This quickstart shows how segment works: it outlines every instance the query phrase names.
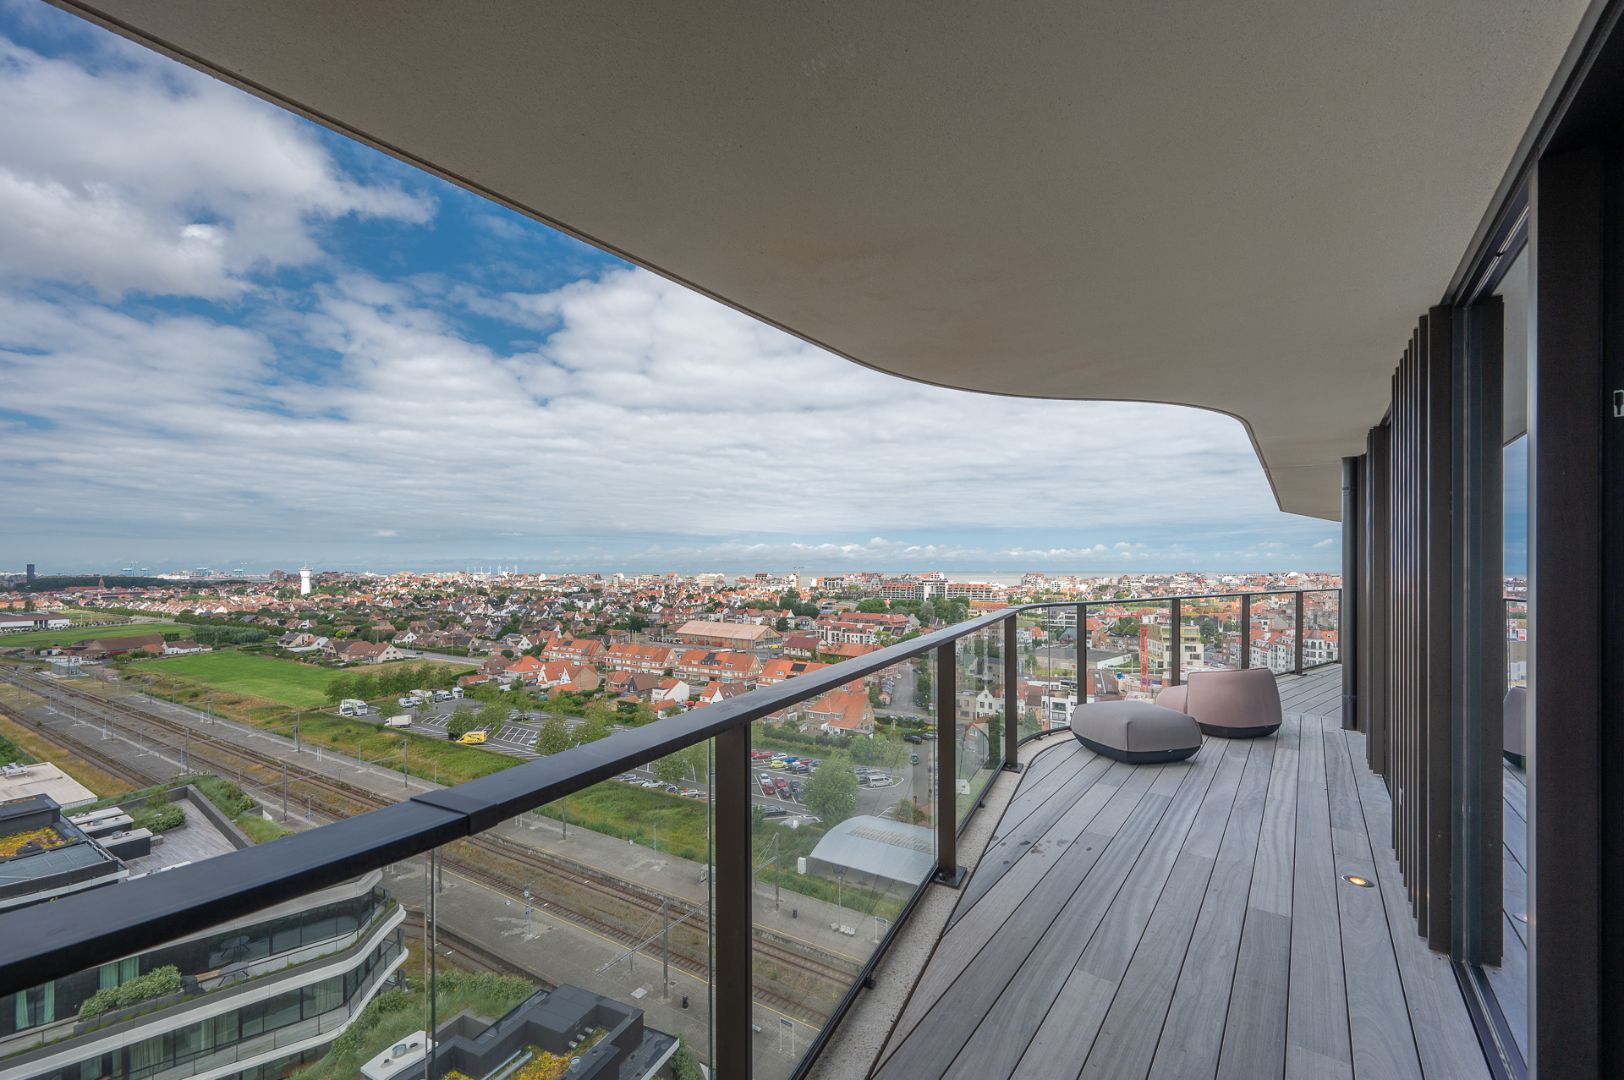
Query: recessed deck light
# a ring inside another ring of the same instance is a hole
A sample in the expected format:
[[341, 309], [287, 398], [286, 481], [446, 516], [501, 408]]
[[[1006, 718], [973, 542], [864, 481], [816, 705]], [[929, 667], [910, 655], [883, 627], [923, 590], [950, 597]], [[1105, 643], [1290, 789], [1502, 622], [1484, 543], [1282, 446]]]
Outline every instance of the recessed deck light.
[[1353, 874], [1343, 875], [1342, 879], [1349, 884], [1362, 888], [1370, 888], [1375, 884], [1370, 880], [1362, 876]]

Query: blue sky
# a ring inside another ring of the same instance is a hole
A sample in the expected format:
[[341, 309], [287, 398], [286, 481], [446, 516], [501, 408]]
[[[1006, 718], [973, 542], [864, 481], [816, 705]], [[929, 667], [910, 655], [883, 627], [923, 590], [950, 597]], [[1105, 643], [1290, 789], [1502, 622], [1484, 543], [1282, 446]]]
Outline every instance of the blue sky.
[[0, 570], [35, 561], [46, 571], [204, 565], [436, 568], [497, 563], [556, 569], [852, 568], [1111, 570], [1124, 569], [1334, 569], [1340, 562], [1338, 525], [1279, 513], [1241, 425], [1225, 416], [1169, 406], [999, 399], [907, 383], [838, 359], [660, 279], [37, 3], [0, 0], [0, 473], [7, 526], [0, 535]]

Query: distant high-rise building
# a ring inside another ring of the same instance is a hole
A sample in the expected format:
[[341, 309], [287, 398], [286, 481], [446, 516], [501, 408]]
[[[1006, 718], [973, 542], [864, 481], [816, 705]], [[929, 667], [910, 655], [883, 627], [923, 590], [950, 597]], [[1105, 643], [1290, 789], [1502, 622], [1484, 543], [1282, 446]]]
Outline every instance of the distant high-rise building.
[[29, 583], [34, 583], [36, 576], [36, 566], [32, 563], [26, 564], [26, 581]]
[[302, 567], [299, 572], [300, 576], [300, 595], [309, 595], [312, 590], [312, 570], [307, 567]]

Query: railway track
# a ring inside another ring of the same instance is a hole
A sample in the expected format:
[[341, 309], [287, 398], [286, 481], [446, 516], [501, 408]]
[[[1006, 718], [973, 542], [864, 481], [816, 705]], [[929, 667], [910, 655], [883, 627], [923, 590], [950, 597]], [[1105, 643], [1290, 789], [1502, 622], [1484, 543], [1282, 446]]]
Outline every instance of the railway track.
[[[486, 834], [448, 844], [441, 852], [442, 865], [470, 881], [576, 923], [628, 949], [648, 950], [664, 917], [683, 922], [670, 933], [670, 964], [701, 979], [707, 976], [708, 911], [683, 920], [693, 907], [689, 901], [608, 875], [591, 867], [529, 848], [498, 835]], [[187, 762], [193, 772], [210, 772], [270, 794], [269, 806], [286, 790], [288, 806], [303, 806], [308, 817], [336, 820], [388, 806], [394, 800], [150, 712], [75, 687], [24, 676], [16, 670], [0, 670], [0, 678], [55, 704], [71, 702], [86, 720], [145, 742]], [[856, 963], [830, 963], [758, 929], [754, 946], [758, 958], [757, 971], [776, 969], [778, 973], [758, 981], [754, 994], [762, 1003], [819, 1027], [858, 974]], [[64, 725], [44, 724], [16, 714], [16, 718], [139, 786], [170, 778], [166, 775], [140, 775], [126, 763], [76, 736]]]

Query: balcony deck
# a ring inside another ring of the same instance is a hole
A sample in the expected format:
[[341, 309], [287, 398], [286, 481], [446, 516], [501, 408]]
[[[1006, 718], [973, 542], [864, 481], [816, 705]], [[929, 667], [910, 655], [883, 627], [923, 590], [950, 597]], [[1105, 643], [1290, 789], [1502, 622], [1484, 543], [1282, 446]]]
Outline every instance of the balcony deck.
[[[1417, 938], [1388, 838], [1391, 807], [1384, 784], [1365, 767], [1362, 736], [1340, 728], [1340, 670], [1334, 667], [1280, 681], [1286, 722], [1275, 738], [1209, 741], [1191, 761], [1162, 766], [1127, 766], [1096, 756], [1071, 739], [1057, 740], [1030, 764], [875, 1065], [882, 1078], [985, 1077], [1485, 1077], [1489, 1074], [1449, 964]], [[1364, 876], [1377, 887], [1359, 888], [1340, 880], [1343, 874]]]

